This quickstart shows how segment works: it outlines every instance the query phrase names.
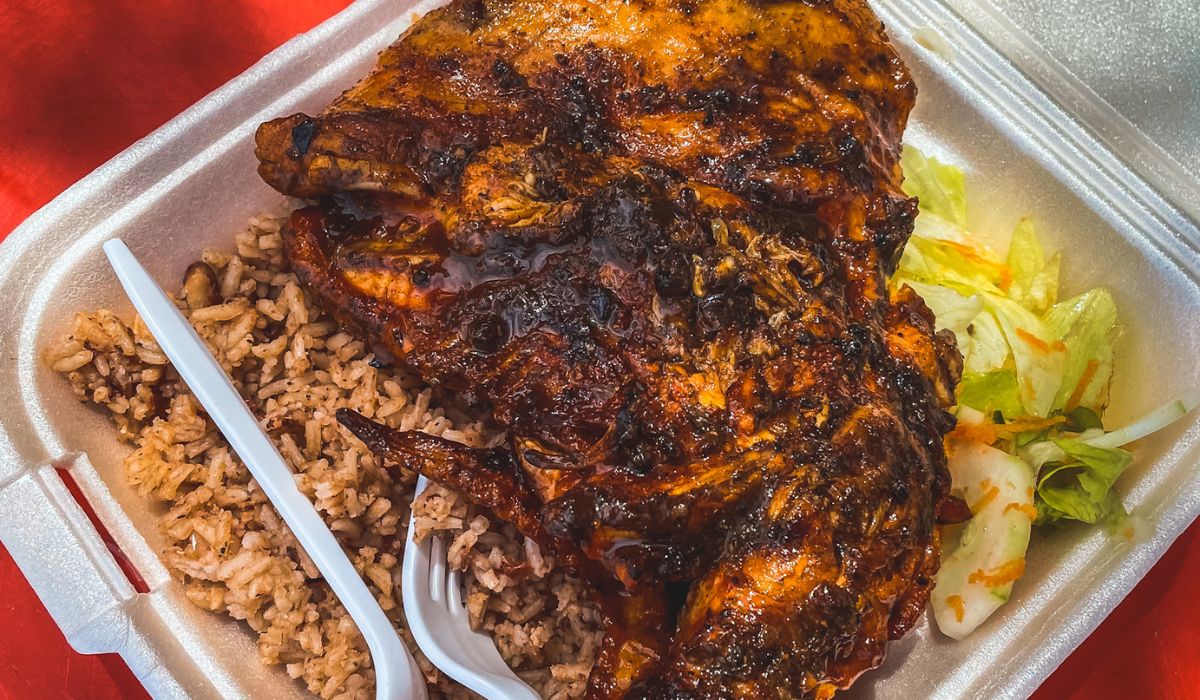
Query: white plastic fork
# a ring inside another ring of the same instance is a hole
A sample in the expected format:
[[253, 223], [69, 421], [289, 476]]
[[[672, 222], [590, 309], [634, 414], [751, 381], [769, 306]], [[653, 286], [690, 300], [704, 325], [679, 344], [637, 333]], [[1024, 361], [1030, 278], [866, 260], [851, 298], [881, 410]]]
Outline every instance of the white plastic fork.
[[[472, 630], [462, 596], [461, 572], [448, 566], [446, 544], [442, 536], [431, 535], [419, 544], [413, 541], [415, 517], [410, 518], [403, 565], [402, 595], [406, 618], [416, 643], [434, 665], [453, 679], [490, 700], [539, 700], [538, 694], [515, 675], [500, 655], [492, 639], [486, 634]], [[416, 483], [414, 501], [430, 483], [421, 476]]]
[[375, 667], [377, 700], [426, 700], [426, 688], [421, 672], [378, 603], [310, 501], [296, 486], [294, 475], [233, 386], [231, 380], [165, 292], [154, 281], [121, 240], [112, 239], [103, 248], [124, 289], [165, 354], [243, 462], [324, 577], [365, 638]]

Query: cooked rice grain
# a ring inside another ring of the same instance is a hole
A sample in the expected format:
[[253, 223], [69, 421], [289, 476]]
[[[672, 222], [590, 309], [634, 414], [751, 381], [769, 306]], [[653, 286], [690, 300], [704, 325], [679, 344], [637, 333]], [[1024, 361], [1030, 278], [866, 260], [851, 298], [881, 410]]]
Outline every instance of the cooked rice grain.
[[[261, 662], [280, 665], [322, 698], [372, 698], [373, 672], [364, 641], [309, 559], [173, 369], [139, 318], [129, 325], [107, 310], [77, 314], [70, 337], [45, 355], [50, 368], [65, 375], [81, 399], [107, 409], [116, 424], [119, 438], [134, 447], [124, 462], [128, 480], [143, 495], [168, 507], [159, 524], [167, 545], [161, 556], [195, 605], [242, 620], [255, 632]], [[452, 419], [414, 378], [376, 363], [362, 340], [342, 330], [307, 296], [284, 264], [278, 220], [261, 218], [236, 238], [236, 255], [210, 249], [192, 268], [178, 303], [295, 470], [299, 487], [315, 504], [410, 647], [400, 602], [400, 568], [415, 474], [389, 472], [334, 420], [336, 409], [346, 406], [398, 429], [420, 430], [477, 446], [495, 439], [478, 424]], [[493, 522], [452, 491], [432, 486], [414, 504], [419, 537], [435, 533], [450, 538], [449, 562], [468, 573], [465, 593], [472, 625], [493, 635], [504, 658], [545, 697], [558, 700], [581, 697], [600, 642], [599, 619], [577, 580], [553, 568], [553, 561], [506, 523]], [[417, 653], [434, 697], [464, 698], [472, 695], [442, 675]]]

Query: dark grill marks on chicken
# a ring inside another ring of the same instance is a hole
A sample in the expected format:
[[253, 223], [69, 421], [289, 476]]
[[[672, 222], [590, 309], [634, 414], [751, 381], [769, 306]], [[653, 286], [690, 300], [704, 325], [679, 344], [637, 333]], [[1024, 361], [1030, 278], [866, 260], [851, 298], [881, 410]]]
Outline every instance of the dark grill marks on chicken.
[[284, 235], [288, 255], [301, 281], [344, 321], [361, 329], [382, 355], [488, 411], [510, 437], [504, 449], [478, 451], [419, 434], [392, 432], [348, 411], [339, 418], [378, 453], [456, 489], [516, 525], [589, 581], [606, 617], [609, 638], [589, 684], [594, 698], [827, 697], [882, 661], [887, 641], [905, 634], [924, 607], [938, 559], [935, 515], [949, 498], [943, 439], [960, 363], [952, 338], [935, 334], [931, 313], [911, 289], [889, 289], [887, 281], [911, 232], [916, 205], [900, 191], [899, 147], [916, 89], [873, 14], [862, 0], [607, 0], [601, 1], [457, 0], [423, 18], [380, 58], [378, 69], [317, 116], [297, 115], [263, 124], [257, 137], [261, 174], [277, 190], [313, 201], [294, 213]]

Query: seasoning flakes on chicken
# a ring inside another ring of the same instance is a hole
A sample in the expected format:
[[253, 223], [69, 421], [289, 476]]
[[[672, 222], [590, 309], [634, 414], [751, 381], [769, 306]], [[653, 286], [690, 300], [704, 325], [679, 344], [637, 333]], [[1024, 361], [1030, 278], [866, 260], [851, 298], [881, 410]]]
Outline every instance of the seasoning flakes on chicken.
[[377, 70], [316, 116], [296, 115], [263, 124], [258, 133], [259, 172], [279, 192], [313, 201], [293, 214], [284, 235], [287, 253], [301, 281], [344, 321], [358, 327], [385, 357], [484, 410], [508, 433], [506, 446], [483, 452], [419, 433], [396, 433], [346, 410], [341, 421], [386, 459], [419, 471], [493, 510], [586, 577], [607, 618], [608, 638], [589, 684], [593, 698], [826, 698], [883, 661], [886, 644], [912, 628], [925, 605], [940, 554], [935, 526], [939, 510], [953, 511], [942, 443], [961, 363], [952, 337], [935, 333], [932, 315], [914, 291], [886, 284], [912, 229], [917, 204], [901, 193], [900, 142], [916, 88], [863, 0], [457, 0], [421, 19], [381, 56]]

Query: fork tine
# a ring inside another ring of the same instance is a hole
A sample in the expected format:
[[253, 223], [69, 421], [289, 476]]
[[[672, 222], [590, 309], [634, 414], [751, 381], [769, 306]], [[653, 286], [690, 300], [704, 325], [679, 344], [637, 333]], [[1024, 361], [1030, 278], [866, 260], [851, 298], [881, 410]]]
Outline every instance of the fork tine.
[[429, 573], [429, 591], [431, 599], [438, 603], [443, 602], [446, 588], [447, 556], [446, 546], [443, 536], [432, 536]]
[[[446, 674], [489, 700], [539, 700], [539, 696], [507, 666], [494, 641], [485, 633], [471, 630], [462, 592], [463, 573], [447, 565], [447, 536], [432, 536], [419, 544], [412, 540], [415, 517], [411, 515], [404, 562], [402, 596], [405, 611], [413, 637], [430, 662]], [[421, 476], [415, 492], [421, 493], [428, 482]]]
[[466, 617], [467, 613], [462, 596], [462, 574], [460, 570], [456, 568], [451, 568], [447, 580], [447, 608], [453, 618]]

